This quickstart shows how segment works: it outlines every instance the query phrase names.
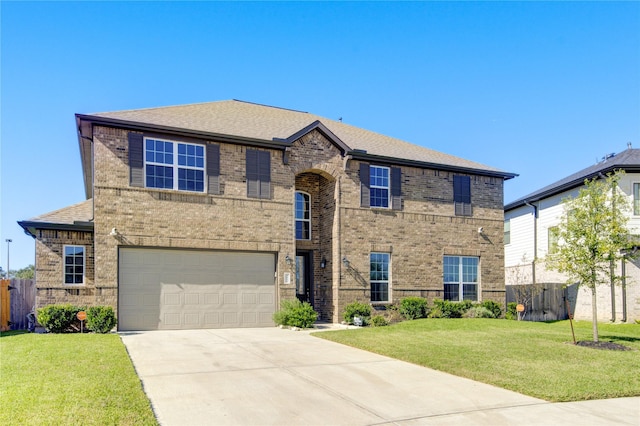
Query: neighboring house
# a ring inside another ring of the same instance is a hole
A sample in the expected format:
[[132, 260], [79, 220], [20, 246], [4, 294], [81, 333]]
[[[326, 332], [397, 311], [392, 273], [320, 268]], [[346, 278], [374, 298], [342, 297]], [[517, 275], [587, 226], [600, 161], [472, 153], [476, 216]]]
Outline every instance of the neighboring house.
[[503, 183], [516, 175], [338, 122], [303, 112], [238, 101], [219, 102], [93, 114], [76, 114], [86, 198], [85, 202], [19, 223], [36, 241], [37, 306], [68, 302], [78, 305], [110, 305], [117, 309], [120, 330], [269, 326], [281, 300], [297, 298], [312, 304], [322, 320], [340, 322], [345, 305], [358, 300], [381, 308], [408, 296], [449, 299], [492, 300], [504, 304]]
[[[567, 278], [563, 275], [545, 268], [545, 257], [556, 245], [555, 231], [560, 222], [564, 209], [563, 200], [569, 197], [575, 198], [587, 179], [597, 178], [618, 170], [624, 170], [625, 174], [619, 182], [619, 189], [627, 195], [632, 207], [628, 223], [629, 232], [634, 235], [640, 234], [640, 149], [632, 149], [629, 143], [628, 149], [618, 154], [608, 154], [600, 162], [506, 205], [505, 210], [505, 251], [506, 285], [511, 285], [536, 283], [540, 286], [551, 284], [566, 285]], [[627, 259], [619, 264], [617, 273], [621, 273], [627, 277], [621, 286], [602, 285], [597, 287], [596, 292], [598, 300], [598, 320], [603, 321], [613, 321], [632, 322], [640, 317], [640, 261], [632, 259]], [[591, 291], [587, 288], [580, 288], [577, 294], [574, 317], [578, 319], [592, 319], [591, 301]]]

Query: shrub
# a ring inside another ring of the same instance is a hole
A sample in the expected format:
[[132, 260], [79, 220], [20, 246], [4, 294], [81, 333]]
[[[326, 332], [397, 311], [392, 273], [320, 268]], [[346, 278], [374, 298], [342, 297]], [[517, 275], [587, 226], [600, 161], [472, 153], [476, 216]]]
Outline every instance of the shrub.
[[350, 324], [353, 324], [353, 317], [357, 316], [363, 319], [363, 325], [368, 324], [369, 319], [371, 315], [371, 307], [369, 304], [361, 303], [356, 301], [345, 306], [345, 310], [343, 315], [344, 321]]
[[317, 319], [317, 313], [314, 311], [312, 306], [307, 302], [304, 303], [297, 299], [291, 300], [283, 300], [281, 304], [281, 310], [277, 311], [273, 314], [273, 319], [276, 324], [287, 326], [305, 328], [311, 328]]
[[502, 314], [502, 310], [500, 304], [492, 300], [487, 300], [483, 302], [482, 302], [481, 306], [487, 309], [493, 313], [493, 318], [499, 318]]
[[473, 307], [466, 312], [463, 316], [465, 318], [495, 318], [494, 312], [483, 306], [479, 305]]
[[438, 299], [435, 299], [434, 302], [435, 307], [439, 308], [441, 314], [440, 318], [462, 318], [463, 316], [469, 309], [473, 307], [473, 302], [466, 300], [460, 302], [446, 301]]
[[435, 307], [431, 309], [428, 315], [428, 318], [443, 318], [443, 313], [440, 307], [436, 306]]
[[58, 333], [73, 332], [79, 329], [73, 325], [78, 321], [76, 317], [77, 313], [83, 309], [69, 304], [65, 304], [63, 305], [49, 305], [37, 310], [37, 317], [38, 323], [42, 325], [48, 331], [54, 333]]
[[516, 320], [517, 318], [517, 303], [515, 302], [511, 302], [507, 304], [507, 310], [505, 314], [505, 318], [509, 320]]
[[380, 315], [374, 315], [371, 319], [370, 321], [372, 326], [376, 327], [383, 326], [387, 326], [390, 324], [389, 323], [384, 316]]
[[426, 317], [428, 312], [427, 305], [427, 300], [421, 297], [407, 297], [400, 302], [400, 306], [399, 310], [403, 317], [409, 320]]
[[87, 316], [86, 325], [87, 329], [91, 330], [97, 333], [108, 333], [116, 326], [117, 322], [113, 308], [110, 306], [95, 306], [87, 308]]

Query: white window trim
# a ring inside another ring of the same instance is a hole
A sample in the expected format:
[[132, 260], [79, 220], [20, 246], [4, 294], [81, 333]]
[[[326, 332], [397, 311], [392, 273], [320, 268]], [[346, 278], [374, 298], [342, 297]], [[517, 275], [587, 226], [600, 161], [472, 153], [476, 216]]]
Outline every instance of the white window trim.
[[381, 301], [375, 301], [371, 300], [371, 294], [369, 300], [371, 304], [376, 305], [389, 304], [393, 300], [392, 293], [392, 285], [391, 287], [392, 279], [392, 258], [391, 253], [385, 252], [371, 252], [369, 256], [369, 265], [371, 261], [371, 255], [380, 254], [387, 255], [389, 260], [388, 263], [388, 280], [369, 280], [369, 284], [376, 283], [387, 283], [387, 296], [388, 296], [387, 300]]
[[[456, 257], [461, 260], [464, 258], [470, 258], [477, 259], [477, 282], [474, 283], [470, 282], [465, 282], [463, 278], [464, 277], [463, 264], [462, 260], [459, 263], [459, 269], [458, 273], [459, 277], [459, 281], [457, 283], [459, 287], [458, 292], [459, 296], [458, 300], [451, 300], [455, 302], [460, 302], [464, 301], [464, 284], [476, 284], [476, 298], [475, 302], [481, 302], [481, 290], [480, 286], [481, 280], [481, 260], [479, 256], [450, 255], [443, 255], [443, 266], [444, 268], [444, 257]], [[443, 290], [444, 288], [444, 284], [455, 284], [452, 282], [445, 282], [443, 279]], [[443, 275], [444, 278], [444, 272]]]
[[640, 186], [640, 182], [638, 181], [634, 181], [631, 185], [631, 189], [632, 195], [631, 193], [632, 203], [632, 212], [631, 212], [633, 216], [638, 217], [640, 216], [640, 214], [635, 214], [635, 204], [636, 200], [635, 195], [635, 187], [636, 185]]
[[[206, 156], [207, 152], [206, 145], [152, 137], [143, 137], [143, 173], [144, 187], [147, 188], [157, 190], [170, 190], [191, 193], [207, 193], [207, 174], [206, 172], [207, 160]], [[173, 168], [173, 188], [164, 188], [148, 187], [146, 183], [147, 182], [146, 169], [146, 165], [152, 165]], [[149, 161], [147, 161], [147, 152], [146, 148], [148, 139], [156, 141], [173, 143], [173, 164], [160, 163]], [[189, 145], [203, 148], [203, 167], [191, 166], [182, 166], [178, 165], [178, 145]], [[203, 171], [203, 191], [197, 191], [183, 190], [179, 189], [179, 169], [185, 169]]]
[[372, 171], [374, 168], [385, 169], [387, 170], [388, 182], [388, 186], [380, 186], [369, 183], [371, 193], [371, 189], [387, 189], [387, 207], [379, 206], [375, 206], [371, 205], [371, 194], [369, 204], [370, 204], [370, 208], [375, 209], [392, 209], [391, 188], [391, 169], [390, 167], [374, 165], [370, 165], [369, 175], [371, 180]]
[[[81, 287], [86, 285], [86, 255], [87, 247], [83, 245], [73, 244], [69, 244], [67, 245], [63, 245], [63, 249], [62, 256], [63, 259], [62, 264], [63, 267], [62, 282], [64, 286], [75, 287]], [[82, 283], [65, 283], [66, 273], [66, 247], [81, 247], [83, 250], [82, 267], [83, 265]]]
[[[296, 190], [294, 194], [294, 236], [297, 241], [308, 241], [312, 240], [312, 224], [311, 219], [312, 221], [311, 212], [311, 206], [312, 198], [310, 194], [304, 191]], [[303, 194], [309, 197], [309, 219], [298, 219], [296, 216], [296, 194], [298, 193]], [[298, 221], [307, 222], [309, 223], [309, 238], [298, 239], [295, 234], [296, 230], [296, 224]]]

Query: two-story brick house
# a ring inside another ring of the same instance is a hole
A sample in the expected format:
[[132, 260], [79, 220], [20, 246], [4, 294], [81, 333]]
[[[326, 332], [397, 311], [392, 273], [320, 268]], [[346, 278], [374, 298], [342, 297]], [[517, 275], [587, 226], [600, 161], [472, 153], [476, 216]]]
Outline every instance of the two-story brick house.
[[339, 322], [345, 305], [356, 300], [382, 306], [412, 295], [432, 298], [504, 301], [503, 210], [503, 183], [516, 175], [308, 113], [237, 101], [219, 102], [94, 114], [76, 116], [87, 201], [19, 223], [36, 241], [37, 306], [54, 303], [107, 304], [117, 309], [120, 330], [269, 326], [280, 301], [296, 297], [311, 303], [323, 320]]

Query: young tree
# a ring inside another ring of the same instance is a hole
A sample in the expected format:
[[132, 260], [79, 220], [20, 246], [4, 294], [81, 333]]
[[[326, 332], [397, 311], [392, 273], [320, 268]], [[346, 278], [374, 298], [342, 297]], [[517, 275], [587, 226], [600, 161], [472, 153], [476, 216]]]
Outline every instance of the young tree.
[[580, 191], [577, 197], [563, 200], [564, 210], [557, 232], [559, 243], [557, 250], [549, 256], [547, 267], [566, 274], [568, 278], [567, 283], [576, 283], [580, 286], [586, 286], [591, 290], [592, 306], [593, 340], [598, 343], [596, 287], [600, 284], [610, 283], [613, 285], [622, 280], [622, 276], [615, 275], [615, 270], [609, 266], [623, 257], [621, 250], [629, 245], [630, 235], [626, 226], [628, 218], [626, 213], [629, 208], [629, 203], [618, 187], [618, 182], [623, 172], [617, 172], [600, 179], [585, 180], [585, 185]]

